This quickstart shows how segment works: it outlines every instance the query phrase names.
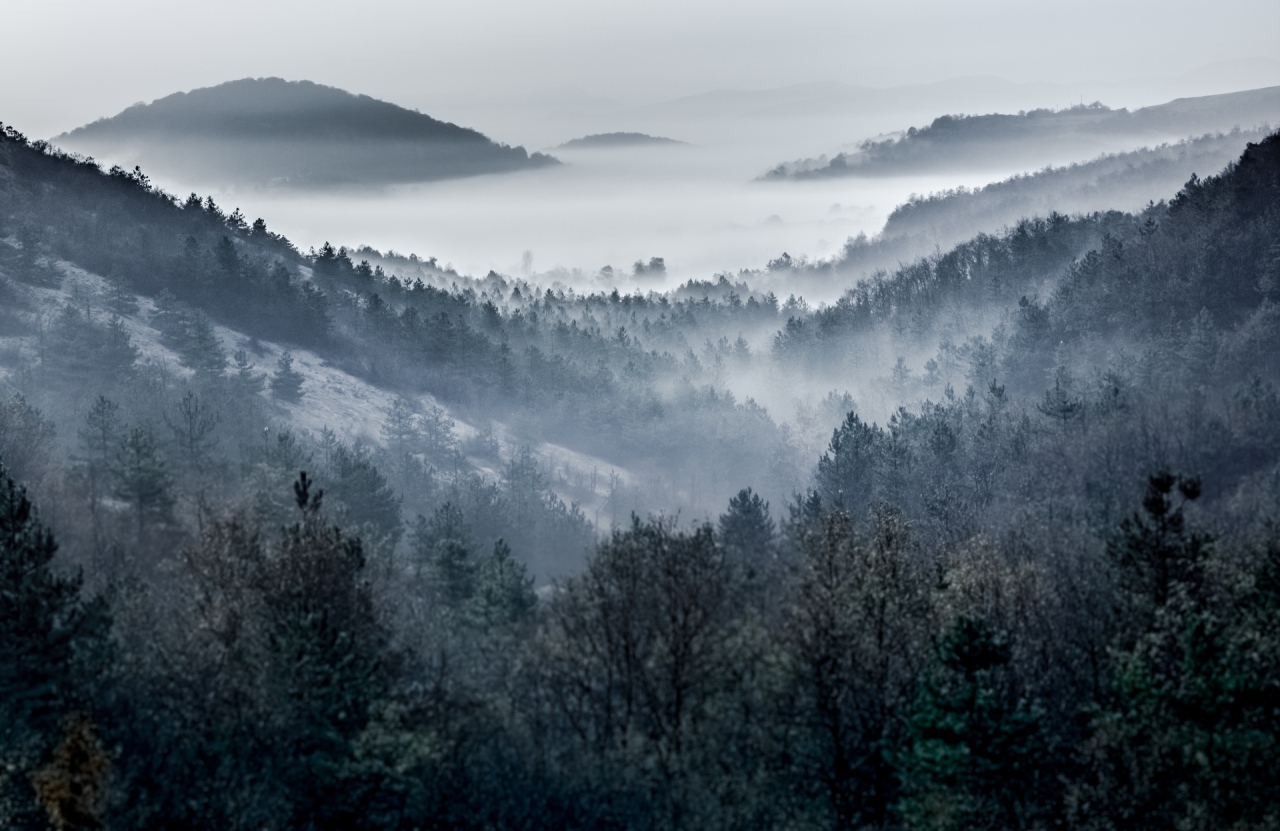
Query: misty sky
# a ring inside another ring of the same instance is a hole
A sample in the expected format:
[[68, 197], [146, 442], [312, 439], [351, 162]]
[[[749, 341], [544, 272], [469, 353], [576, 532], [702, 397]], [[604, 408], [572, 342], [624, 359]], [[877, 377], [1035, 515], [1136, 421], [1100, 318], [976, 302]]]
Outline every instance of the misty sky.
[[1174, 76], [1221, 61], [1255, 60], [1231, 69], [1243, 85], [1280, 84], [1272, 55], [1280, 21], [1280, 4], [1272, 0], [1223, 0], [1219, 2], [1079, 0], [1069, 3], [913, 1], [793, 0], [787, 3], [752, 0], [542, 0], [467, 0], [463, 2], [159, 2], [152, 0], [44, 2], [10, 1], [4, 7], [6, 69], [0, 85], [0, 119], [34, 136], [48, 136], [167, 94], [251, 75], [313, 80], [425, 110], [453, 96], [498, 97], [572, 84], [593, 95], [640, 103], [726, 87], [755, 89], [821, 79], [881, 87], [990, 73], [1010, 80], [1072, 82], [1088, 97], [1090, 79]]

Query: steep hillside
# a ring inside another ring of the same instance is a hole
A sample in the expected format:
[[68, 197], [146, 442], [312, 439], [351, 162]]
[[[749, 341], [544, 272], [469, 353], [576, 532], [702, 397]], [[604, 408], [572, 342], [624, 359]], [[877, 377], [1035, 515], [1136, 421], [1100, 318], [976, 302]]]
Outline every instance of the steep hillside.
[[1248, 145], [1235, 163], [1142, 210], [1028, 219], [850, 285], [835, 305], [817, 308], [752, 287], [764, 274], [719, 275], [669, 292], [576, 294], [538, 279], [459, 275], [423, 258], [327, 245], [308, 253], [207, 198], [172, 199], [138, 171], [106, 170], [5, 129], [0, 134], [0, 698], [4, 719], [0, 809], [27, 827], [304, 829], [497, 828], [645, 831], [699, 828], [1271, 828], [1280, 799], [1279, 698], [1280, 535], [1280, 133]]
[[152, 172], [176, 176], [184, 180], [279, 185], [389, 184], [512, 171], [556, 163], [552, 157], [494, 143], [480, 133], [381, 101], [306, 81], [290, 82], [277, 78], [235, 80], [214, 87], [176, 93], [60, 135], [54, 140], [61, 146], [80, 153], [107, 158], [128, 166], [140, 164]]
[[779, 257], [772, 265], [771, 281], [785, 282], [792, 290], [830, 295], [833, 282], [863, 278], [879, 270], [888, 270], [939, 249], [947, 249], [983, 233], [997, 234], [1025, 219], [1058, 213], [1068, 215], [1117, 210], [1136, 213], [1150, 203], [1166, 200], [1194, 175], [1213, 175], [1237, 159], [1247, 144], [1264, 138], [1268, 131], [1258, 130], [1209, 135], [1160, 146], [1104, 156], [1085, 162], [1018, 175], [975, 189], [962, 187], [912, 198], [893, 209], [880, 233], [870, 238], [863, 235], [848, 239], [840, 254], [819, 262]]

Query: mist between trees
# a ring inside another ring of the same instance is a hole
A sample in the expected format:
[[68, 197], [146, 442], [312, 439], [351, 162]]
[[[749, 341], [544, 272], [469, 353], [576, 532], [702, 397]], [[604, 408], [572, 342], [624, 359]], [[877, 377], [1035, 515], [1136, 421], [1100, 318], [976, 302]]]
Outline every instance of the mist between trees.
[[12, 827], [455, 828], [1265, 828], [1276, 827], [1280, 572], [1280, 399], [1274, 391], [1280, 269], [1280, 137], [1251, 144], [1235, 164], [1142, 211], [1032, 218], [859, 282], [826, 307], [752, 288], [762, 274], [719, 275], [666, 293], [588, 293], [495, 274], [472, 280], [424, 259], [328, 246], [310, 253], [209, 198], [172, 199], [138, 171], [103, 170], [7, 129], [0, 147], [0, 359], [6, 372], [0, 414], [0, 754], [0, 813]]

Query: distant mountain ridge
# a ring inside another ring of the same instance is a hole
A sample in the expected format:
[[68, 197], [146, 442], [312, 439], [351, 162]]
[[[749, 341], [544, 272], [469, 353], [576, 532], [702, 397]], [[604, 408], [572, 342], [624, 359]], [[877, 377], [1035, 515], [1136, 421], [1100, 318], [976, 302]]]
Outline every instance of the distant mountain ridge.
[[60, 135], [53, 140], [67, 149], [139, 164], [157, 173], [252, 184], [324, 185], [335, 184], [389, 184], [512, 171], [558, 163], [553, 157], [493, 142], [479, 132], [374, 98], [306, 81], [288, 81], [278, 78], [245, 79], [187, 92], [176, 93]]
[[573, 139], [559, 145], [557, 149], [598, 149], [643, 146], [666, 145], [683, 145], [687, 143], [673, 139], [634, 132], [614, 132], [610, 133], [595, 134]]
[[1097, 103], [1060, 110], [1041, 109], [1014, 114], [942, 115], [923, 128], [913, 127], [898, 136], [879, 141], [863, 141], [856, 151], [780, 164], [765, 174], [762, 179], [807, 179], [852, 176], [894, 175], [964, 168], [1003, 167], [1025, 164], [1037, 168], [1054, 162], [1052, 154], [1075, 153], [1077, 158], [1115, 151], [1110, 145], [1123, 140], [1160, 141], [1241, 127], [1249, 129], [1280, 119], [1280, 86], [1234, 93], [1181, 99], [1132, 111], [1114, 110]]

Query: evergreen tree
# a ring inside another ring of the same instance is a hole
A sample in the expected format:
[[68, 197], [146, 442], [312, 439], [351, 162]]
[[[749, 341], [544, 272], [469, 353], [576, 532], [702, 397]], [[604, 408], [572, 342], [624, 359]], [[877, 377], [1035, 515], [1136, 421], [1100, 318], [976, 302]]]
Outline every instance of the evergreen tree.
[[1111, 549], [1125, 573], [1131, 625], [1142, 630], [1122, 629], [1114, 651], [1114, 695], [1098, 713], [1086, 749], [1092, 776], [1077, 789], [1081, 818], [1100, 817], [1117, 828], [1224, 828], [1267, 827], [1280, 803], [1280, 749], [1274, 738], [1280, 721], [1280, 694], [1276, 687], [1280, 647], [1273, 623], [1280, 608], [1275, 591], [1279, 547], [1272, 540], [1244, 603], [1220, 604], [1225, 587], [1212, 585], [1211, 574], [1223, 574], [1222, 563], [1211, 569], [1215, 546], [1212, 537], [1187, 527], [1184, 506], [1199, 497], [1200, 481], [1162, 471], [1150, 477], [1142, 511], [1123, 522]]
[[14, 477], [20, 481], [35, 479], [42, 476], [54, 445], [55, 431], [54, 424], [43, 416], [40, 410], [30, 404], [22, 394], [14, 393], [4, 399], [0, 399], [0, 458]]
[[178, 354], [182, 365], [194, 370], [199, 378], [205, 379], [221, 377], [226, 367], [226, 356], [207, 316], [200, 313], [194, 313], [189, 317], [187, 336]]
[[727, 512], [721, 515], [718, 522], [719, 541], [738, 561], [746, 571], [749, 578], [759, 577], [770, 570], [774, 547], [775, 525], [769, 514], [769, 504], [750, 488], [746, 488], [730, 499]]
[[256, 395], [264, 389], [267, 374], [255, 372], [255, 364], [250, 361], [247, 351], [239, 348], [233, 355], [233, 364], [235, 373], [233, 377], [234, 387], [239, 395], [246, 397]]
[[346, 520], [355, 525], [369, 523], [373, 529], [387, 536], [394, 543], [402, 533], [400, 498], [374, 463], [371, 453], [367, 447], [350, 448], [340, 445], [331, 455], [331, 493], [347, 509]]
[[135, 427], [126, 433], [116, 452], [115, 496], [130, 506], [134, 522], [136, 540], [142, 541], [153, 527], [170, 523], [173, 504], [170, 475], [150, 430], [142, 427]]
[[193, 391], [188, 390], [176, 406], [172, 415], [165, 413], [165, 421], [171, 432], [183, 463], [192, 471], [200, 469], [207, 464], [218, 441], [214, 434], [221, 420], [221, 414]]
[[129, 290], [121, 279], [112, 279], [106, 291], [106, 306], [117, 315], [122, 316], [134, 315], [138, 314], [138, 296]]
[[92, 404], [78, 433], [88, 493], [90, 513], [93, 520], [95, 534], [101, 534], [102, 517], [99, 509], [102, 500], [112, 489], [116, 472], [116, 452], [119, 446], [122, 425], [119, 415], [119, 405], [104, 395], [99, 395]]
[[420, 434], [412, 402], [400, 395], [395, 400], [381, 427], [381, 434], [394, 459], [399, 459], [405, 455], [416, 452], [420, 441]]
[[285, 350], [277, 361], [277, 368], [269, 383], [273, 395], [280, 400], [290, 403], [296, 403], [302, 399], [303, 376], [292, 368], [294, 360], [290, 351]]
[[105, 605], [99, 601], [85, 602], [80, 595], [81, 579], [58, 576], [52, 568], [57, 546], [50, 531], [42, 524], [25, 491], [0, 469], [0, 761], [6, 773], [0, 775], [0, 814], [21, 826], [39, 827], [31, 815], [35, 809], [29, 778], [50, 749], [60, 721], [75, 707], [87, 703], [89, 681], [100, 664], [108, 623]]
[[1047, 743], [1039, 712], [1017, 696], [1004, 669], [1012, 657], [1007, 636], [974, 619], [961, 616], [937, 643], [937, 665], [923, 680], [910, 715], [911, 741], [898, 760], [905, 795], [898, 807], [910, 828], [967, 831], [1034, 828], [1040, 826], [1057, 808]]
[[428, 519], [420, 515], [415, 522], [410, 538], [410, 548], [419, 569], [442, 600], [456, 608], [475, 596], [477, 569], [470, 531], [460, 509], [451, 502], [444, 502]]
[[445, 410], [437, 405], [431, 404], [419, 421], [424, 451], [430, 460], [440, 463], [450, 459], [458, 448], [454, 432], [455, 422], [449, 418]]
[[528, 576], [525, 566], [513, 558], [510, 547], [500, 538], [495, 544], [490, 555], [480, 561], [475, 571], [474, 605], [479, 622], [488, 627], [513, 625], [527, 619], [535, 607], [537, 600], [533, 590], [533, 579]]
[[1132, 611], [1139, 616], [1145, 616], [1166, 603], [1176, 585], [1181, 585], [1198, 594], [1202, 585], [1202, 566], [1211, 549], [1211, 540], [1203, 534], [1190, 531], [1186, 528], [1185, 506], [1199, 498], [1201, 487], [1200, 479], [1162, 471], [1149, 477], [1142, 505], [1144, 511], [1132, 515], [1121, 523], [1118, 533], [1109, 542], [1108, 549], [1113, 562], [1119, 566], [1122, 584]]
[[828, 450], [819, 460], [817, 473], [818, 489], [827, 504], [856, 514], [873, 501], [878, 481], [877, 471], [881, 446], [884, 440], [884, 432], [875, 425], [865, 423], [853, 412], [849, 412], [842, 425], [834, 431]]
[[1061, 423], [1064, 433], [1070, 423], [1082, 414], [1084, 409], [1084, 402], [1072, 393], [1072, 379], [1064, 368], [1059, 368], [1055, 375], [1054, 387], [1046, 393], [1044, 399], [1036, 405], [1037, 410], [1048, 418]]
[[94, 401], [85, 416], [84, 424], [77, 433], [86, 460], [95, 468], [99, 475], [103, 475], [112, 468], [121, 430], [121, 420], [119, 414], [119, 405], [114, 401], [100, 394]]
[[271, 674], [284, 710], [288, 752], [281, 775], [292, 796], [292, 828], [337, 829], [353, 827], [361, 814], [347, 779], [355, 769], [353, 744], [367, 724], [373, 703], [387, 694], [390, 672], [387, 634], [377, 617], [369, 585], [362, 574], [366, 562], [361, 542], [329, 524], [322, 508], [323, 491], [314, 491], [304, 472], [293, 486], [300, 518], [288, 527], [270, 560], [263, 595], [271, 656]]

